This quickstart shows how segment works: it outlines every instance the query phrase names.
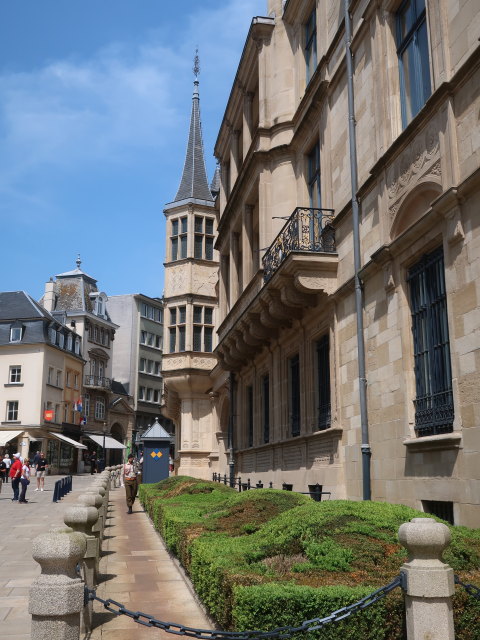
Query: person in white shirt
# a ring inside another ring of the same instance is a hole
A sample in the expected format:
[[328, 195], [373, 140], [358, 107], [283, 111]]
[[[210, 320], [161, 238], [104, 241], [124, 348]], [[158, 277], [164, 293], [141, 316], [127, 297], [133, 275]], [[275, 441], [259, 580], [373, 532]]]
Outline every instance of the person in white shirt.
[[29, 459], [25, 458], [23, 463], [20, 481], [21, 487], [21, 491], [19, 499], [19, 503], [26, 503], [28, 502], [25, 497], [28, 486], [30, 483], [30, 468]]
[[133, 454], [129, 454], [127, 462], [123, 466], [123, 471], [124, 483], [126, 494], [126, 500], [129, 514], [133, 513], [133, 506], [137, 493], [138, 488], [137, 477], [137, 466]]
[[3, 462], [4, 462], [6, 466], [5, 483], [8, 483], [9, 473], [10, 468], [11, 464], [11, 460], [7, 452], [4, 456]]

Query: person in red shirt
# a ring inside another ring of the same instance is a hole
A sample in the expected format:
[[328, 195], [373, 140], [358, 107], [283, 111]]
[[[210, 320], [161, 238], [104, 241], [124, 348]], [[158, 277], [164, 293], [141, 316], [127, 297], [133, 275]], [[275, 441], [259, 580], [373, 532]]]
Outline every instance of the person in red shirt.
[[13, 491], [13, 496], [12, 501], [19, 501], [19, 490], [20, 480], [22, 473], [22, 463], [20, 459], [20, 453], [13, 454], [13, 462], [10, 468], [9, 477], [11, 478], [11, 482]]

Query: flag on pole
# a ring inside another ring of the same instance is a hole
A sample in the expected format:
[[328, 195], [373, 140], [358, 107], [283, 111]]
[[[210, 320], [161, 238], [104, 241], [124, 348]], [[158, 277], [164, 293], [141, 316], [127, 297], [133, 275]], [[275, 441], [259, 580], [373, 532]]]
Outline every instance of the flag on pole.
[[82, 401], [80, 397], [75, 403], [75, 409], [76, 411], [81, 413], [82, 411]]

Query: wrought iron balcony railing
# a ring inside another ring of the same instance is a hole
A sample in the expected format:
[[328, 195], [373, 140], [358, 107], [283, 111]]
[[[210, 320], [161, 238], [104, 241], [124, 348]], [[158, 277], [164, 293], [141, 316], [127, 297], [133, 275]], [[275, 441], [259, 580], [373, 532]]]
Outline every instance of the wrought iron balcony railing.
[[335, 212], [331, 209], [309, 208], [298, 207], [294, 211], [263, 257], [264, 282], [268, 282], [290, 253], [295, 252], [336, 253], [334, 228], [331, 224]]
[[85, 386], [105, 388], [106, 389], [111, 389], [111, 379], [102, 376], [86, 375], [84, 377], [84, 384]]

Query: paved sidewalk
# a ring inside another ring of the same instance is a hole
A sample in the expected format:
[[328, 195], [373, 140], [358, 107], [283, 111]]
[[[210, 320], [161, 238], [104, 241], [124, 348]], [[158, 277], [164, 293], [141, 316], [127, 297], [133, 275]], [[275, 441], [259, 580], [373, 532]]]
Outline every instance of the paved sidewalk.
[[54, 483], [63, 476], [46, 476], [44, 492], [35, 492], [36, 480], [33, 476], [27, 491], [28, 504], [21, 504], [11, 501], [13, 494], [10, 482], [2, 485], [0, 496], [0, 521], [1, 525], [0, 546], [0, 631], [2, 639], [15, 640], [30, 640], [31, 617], [28, 613], [28, 598], [29, 588], [34, 578], [40, 574], [40, 567], [33, 559], [31, 553], [31, 542], [39, 534], [48, 532], [54, 525], [63, 525], [63, 514], [66, 508], [77, 501], [77, 496], [92, 483], [92, 475], [73, 476], [73, 490], [59, 502], [52, 503]]
[[[139, 502], [134, 503], [133, 514], [127, 515], [124, 489], [110, 490], [110, 504], [100, 569], [105, 579], [97, 588], [97, 594], [104, 599], [111, 598], [123, 604], [131, 610], [144, 612], [162, 620], [210, 630], [212, 625], [202, 612], [180, 570], [172, 559]], [[124, 616], [115, 616], [104, 609], [100, 603], [95, 602], [94, 628], [90, 640], [145, 640], [174, 639], [174, 635], [152, 628], [147, 628]]]

